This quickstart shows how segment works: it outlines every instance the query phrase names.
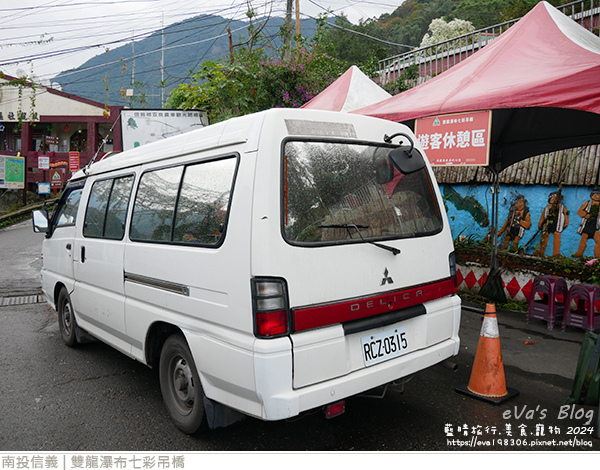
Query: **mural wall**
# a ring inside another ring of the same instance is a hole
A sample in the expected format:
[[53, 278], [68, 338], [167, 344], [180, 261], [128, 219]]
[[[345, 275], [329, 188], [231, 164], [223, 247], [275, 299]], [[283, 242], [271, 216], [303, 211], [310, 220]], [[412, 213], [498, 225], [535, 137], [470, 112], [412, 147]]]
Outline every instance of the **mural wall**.
[[[600, 206], [600, 190], [581, 186], [564, 186], [560, 192], [558, 186], [524, 185], [500, 185], [499, 197], [498, 226], [501, 234], [498, 239], [500, 247], [537, 256], [570, 256], [600, 258], [600, 242], [598, 210]], [[454, 238], [461, 237], [470, 237], [475, 240], [484, 241], [490, 233], [492, 210], [491, 186], [479, 184], [470, 185], [440, 184], [441, 189]]]

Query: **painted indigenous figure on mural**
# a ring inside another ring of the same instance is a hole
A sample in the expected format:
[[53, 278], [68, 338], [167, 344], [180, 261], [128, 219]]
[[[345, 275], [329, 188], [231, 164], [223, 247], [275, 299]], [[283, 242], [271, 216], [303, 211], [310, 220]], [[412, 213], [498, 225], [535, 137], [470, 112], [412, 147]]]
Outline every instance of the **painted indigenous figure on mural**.
[[524, 231], [529, 229], [531, 226], [531, 220], [529, 210], [526, 199], [523, 195], [518, 195], [513, 203], [509, 214], [504, 224], [497, 234], [499, 236], [506, 232], [503, 249], [507, 249], [508, 245], [512, 240], [512, 248], [515, 252], [518, 248], [518, 244], [524, 234]]
[[563, 198], [561, 192], [551, 192], [548, 198], [548, 204], [542, 212], [538, 225], [539, 230], [541, 230], [541, 239], [539, 249], [532, 254], [544, 257], [548, 241], [550, 235], [553, 234], [553, 244], [552, 257], [560, 256], [561, 234], [564, 229], [569, 225], [569, 212], [562, 202]]
[[594, 189], [590, 195], [590, 200], [583, 203], [577, 213], [582, 219], [581, 223], [577, 232], [581, 237], [579, 246], [577, 252], [572, 255], [574, 257], [582, 258], [589, 239], [593, 239], [595, 243], [594, 250], [594, 257], [600, 257], [600, 235], [599, 231], [600, 223], [599, 211], [600, 207], [600, 189]]

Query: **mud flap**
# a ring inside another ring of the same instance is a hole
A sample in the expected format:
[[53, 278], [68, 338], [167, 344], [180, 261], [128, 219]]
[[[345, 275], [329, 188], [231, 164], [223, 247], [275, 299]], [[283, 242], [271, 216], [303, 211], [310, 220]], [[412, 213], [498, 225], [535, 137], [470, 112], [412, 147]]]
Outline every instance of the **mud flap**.
[[244, 419], [245, 415], [231, 408], [214, 401], [204, 396], [204, 404], [207, 422], [209, 429], [214, 429], [228, 426]]
[[77, 343], [82, 344], [96, 342], [98, 341], [95, 337], [80, 328], [78, 327], [80, 326], [75, 325], [75, 329], [76, 339]]

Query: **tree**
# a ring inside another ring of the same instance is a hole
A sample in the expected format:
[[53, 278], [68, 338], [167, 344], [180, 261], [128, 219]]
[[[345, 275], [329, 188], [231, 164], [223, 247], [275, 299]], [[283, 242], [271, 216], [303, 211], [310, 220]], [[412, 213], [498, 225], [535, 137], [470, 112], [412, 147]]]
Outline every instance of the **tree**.
[[[397, 48], [389, 45], [383, 26], [375, 20], [360, 20], [358, 25], [354, 25], [342, 14], [335, 18], [334, 25], [325, 29], [320, 43], [329, 55], [345, 63], [347, 67], [358, 65], [367, 75], [371, 75], [377, 69], [378, 61], [398, 52]], [[385, 37], [385, 42], [377, 39]]]
[[[525, 16], [538, 2], [537, 0], [507, 0], [505, 7], [502, 11], [502, 15], [503, 21], [507, 21]], [[550, 2], [553, 3], [558, 3], [556, 2]]]
[[383, 87], [386, 91], [392, 95], [395, 95], [408, 90], [413, 87], [417, 85], [419, 76], [419, 68], [418, 64], [413, 64], [403, 69], [402, 73], [398, 79], [390, 82], [383, 85]]
[[437, 18], [432, 21], [429, 26], [429, 33], [425, 34], [421, 42], [420, 47], [426, 47], [475, 31], [475, 29], [471, 22], [465, 20], [457, 19], [447, 22], [442, 18]]
[[[233, 117], [276, 107], [299, 107], [314, 97], [341, 75], [347, 68], [344, 62], [329, 56], [322, 44], [322, 31], [318, 31], [313, 40], [305, 44], [303, 38], [296, 38], [296, 48], [291, 50], [289, 58], [279, 59], [279, 50], [270, 56], [264, 48], [240, 48], [229, 57], [216, 61], [203, 62], [198, 72], [194, 73], [190, 83], [180, 84], [170, 95], [164, 107], [180, 109], [205, 109], [211, 122], [217, 122]], [[325, 21], [322, 17], [318, 28], [322, 28]]]
[[471, 22], [476, 29], [481, 29], [504, 22], [503, 10], [506, 8], [507, 4], [506, 0], [464, 0], [455, 8], [451, 15], [455, 18], [463, 19]]
[[418, 46], [433, 19], [445, 17], [451, 13], [458, 3], [458, 0], [417, 0], [405, 2], [391, 15], [385, 17], [381, 20], [386, 24], [390, 24], [386, 32], [386, 36], [389, 41], [416, 46]]

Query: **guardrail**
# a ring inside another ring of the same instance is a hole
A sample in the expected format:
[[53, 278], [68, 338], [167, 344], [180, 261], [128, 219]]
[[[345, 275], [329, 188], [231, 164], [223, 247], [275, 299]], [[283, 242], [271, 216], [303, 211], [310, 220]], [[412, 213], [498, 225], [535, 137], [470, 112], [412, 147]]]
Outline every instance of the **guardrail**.
[[[395, 82], [408, 67], [418, 66], [418, 73], [419, 77], [414, 85], [427, 81], [465, 59], [482, 48], [520, 20], [519, 18], [473, 32], [429, 46], [420, 48], [379, 61], [379, 84], [384, 85]], [[561, 12], [594, 33], [598, 35], [600, 30], [600, 0], [581, 0], [556, 7]]]
[[34, 210], [40, 209], [44, 207], [44, 205], [50, 205], [57, 200], [47, 200], [47, 201], [31, 205], [6, 214], [0, 215], [0, 224], [8, 220], [25, 216], [32, 212]]

